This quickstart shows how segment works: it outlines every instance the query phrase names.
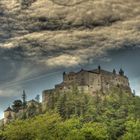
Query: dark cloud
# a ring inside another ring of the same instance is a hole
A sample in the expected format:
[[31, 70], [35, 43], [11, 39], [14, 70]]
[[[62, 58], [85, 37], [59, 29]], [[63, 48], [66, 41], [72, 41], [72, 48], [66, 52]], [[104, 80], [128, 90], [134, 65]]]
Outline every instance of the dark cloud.
[[95, 57], [102, 54], [110, 49], [119, 48], [123, 47], [124, 42], [134, 42], [135, 44], [139, 44], [139, 38], [140, 34], [139, 32], [140, 18], [139, 1], [126, 0], [122, 1], [104, 0], [99, 1], [95, 0], [75, 0], [67, 1], [47, 0], [37, 1], [32, 4], [27, 10], [20, 10], [17, 0], [14, 0], [10, 5], [6, 6], [7, 2], [2, 2], [4, 8], [2, 26], [4, 22], [4, 30], [10, 31], [7, 35], [11, 34], [8, 40], [7, 40], [0, 44], [2, 48], [9, 48], [3, 52], [4, 59], [6, 57], [22, 60], [21, 59], [27, 60], [26, 59], [38, 61], [40, 58], [42, 63], [44, 60], [46, 65], [47, 59], [54, 57], [58, 58], [71, 57], [75, 57], [80, 56], [76, 60], [85, 61], [87, 53], [91, 57]]

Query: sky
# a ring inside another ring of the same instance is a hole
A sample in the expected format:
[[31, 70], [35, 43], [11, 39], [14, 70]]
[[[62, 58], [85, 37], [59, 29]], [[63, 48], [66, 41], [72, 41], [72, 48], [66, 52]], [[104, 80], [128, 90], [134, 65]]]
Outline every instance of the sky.
[[2, 0], [0, 3], [0, 117], [3, 117], [3, 111], [16, 99], [21, 99], [22, 91], [25, 90], [27, 95], [28, 100], [35, 98], [36, 94], [41, 94], [43, 90], [53, 88], [55, 84], [62, 82], [62, 72], [77, 71], [81, 69], [95, 69], [99, 64], [104, 69], [111, 71], [115, 68], [118, 72], [121, 67], [125, 72], [125, 73], [129, 78], [132, 90], [136, 90], [136, 94], [140, 96], [140, 16], [140, 0], [68, 0], [41, 0], [43, 1], [38, 0], [31, 4], [31, 6], [26, 9], [21, 9], [17, 0]]

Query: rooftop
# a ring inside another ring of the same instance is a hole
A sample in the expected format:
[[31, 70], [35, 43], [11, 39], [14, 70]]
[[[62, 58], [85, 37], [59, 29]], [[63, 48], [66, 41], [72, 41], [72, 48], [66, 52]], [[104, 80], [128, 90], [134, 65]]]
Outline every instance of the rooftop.
[[13, 111], [10, 106], [3, 112], [12, 111]]

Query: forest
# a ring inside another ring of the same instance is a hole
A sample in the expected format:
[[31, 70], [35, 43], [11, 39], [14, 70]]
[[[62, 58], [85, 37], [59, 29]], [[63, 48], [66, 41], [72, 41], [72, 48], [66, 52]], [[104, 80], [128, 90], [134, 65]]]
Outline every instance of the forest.
[[51, 94], [49, 101], [46, 107], [46, 111], [45, 111], [38, 115], [36, 115], [26, 119], [18, 119], [9, 124], [0, 130], [0, 140], [139, 140], [140, 138], [140, 97], [136, 96], [135, 94], [127, 93], [118, 88], [116, 88], [105, 94], [100, 92], [92, 96], [86, 93], [79, 93], [77, 89], [73, 89], [73, 92], [63, 93]]

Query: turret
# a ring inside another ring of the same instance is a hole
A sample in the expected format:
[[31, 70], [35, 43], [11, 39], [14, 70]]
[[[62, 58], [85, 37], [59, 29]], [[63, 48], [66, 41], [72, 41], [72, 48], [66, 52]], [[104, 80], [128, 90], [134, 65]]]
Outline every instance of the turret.
[[101, 66], [99, 64], [98, 69], [99, 74], [101, 71]]
[[119, 74], [122, 76], [124, 76], [124, 71], [121, 69], [120, 68]]

